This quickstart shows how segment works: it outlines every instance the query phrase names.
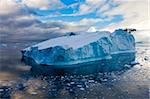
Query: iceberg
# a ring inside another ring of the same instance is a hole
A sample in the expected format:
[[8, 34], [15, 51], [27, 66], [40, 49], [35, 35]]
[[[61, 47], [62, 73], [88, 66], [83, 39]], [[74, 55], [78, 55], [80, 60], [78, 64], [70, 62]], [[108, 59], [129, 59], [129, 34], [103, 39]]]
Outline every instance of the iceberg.
[[[23, 61], [28, 64], [33, 66], [38, 65], [46, 67], [49, 66], [53, 68], [68, 68], [79, 67], [87, 65], [91, 65], [97, 62], [98, 62], [99, 66], [102, 63], [99, 63], [100, 61], [113, 59], [113, 56], [116, 55], [126, 54], [135, 53], [135, 40], [132, 34], [128, 32], [121, 29], [118, 29], [111, 33], [107, 31], [91, 32], [92, 33], [87, 32], [87, 33], [68, 35], [48, 40], [32, 46], [24, 49], [22, 51]], [[133, 61], [134, 58], [130, 59]]]

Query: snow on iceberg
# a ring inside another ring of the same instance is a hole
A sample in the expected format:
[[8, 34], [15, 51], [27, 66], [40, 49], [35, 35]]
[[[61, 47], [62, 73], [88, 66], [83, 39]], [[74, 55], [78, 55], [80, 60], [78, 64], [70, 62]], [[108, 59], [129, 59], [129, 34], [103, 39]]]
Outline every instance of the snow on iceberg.
[[89, 63], [101, 60], [112, 59], [113, 55], [116, 54], [131, 53], [135, 53], [135, 41], [133, 35], [121, 29], [119, 29], [111, 33], [106, 31], [96, 32], [86, 33], [75, 35], [70, 35], [56, 38], [45, 41], [27, 48], [22, 50], [22, 52], [23, 58], [27, 61], [25, 62], [29, 62], [29, 60], [33, 60], [36, 64], [43, 65], [48, 65], [53, 66], [59, 68], [63, 68], [75, 66], [80, 66], [80, 64], [84, 64], [85, 65]]

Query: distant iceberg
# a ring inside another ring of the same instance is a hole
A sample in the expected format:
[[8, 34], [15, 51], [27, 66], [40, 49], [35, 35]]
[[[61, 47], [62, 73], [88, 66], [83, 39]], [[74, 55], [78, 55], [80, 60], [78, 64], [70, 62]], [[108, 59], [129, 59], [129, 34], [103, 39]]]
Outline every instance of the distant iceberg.
[[77, 67], [82, 65], [86, 65], [89, 63], [90, 63], [102, 60], [108, 60], [113, 58], [113, 55], [118, 54], [131, 53], [135, 53], [135, 40], [132, 34], [125, 31], [121, 29], [118, 29], [111, 33], [107, 31], [96, 32], [76, 34], [67, 35], [65, 36], [52, 39], [45, 41], [27, 48], [23, 49], [22, 52], [23, 59], [26, 60], [26, 63], [30, 61], [31, 60], [35, 62], [35, 64], [48, 66], [52, 66], [56, 68], [66, 68]]

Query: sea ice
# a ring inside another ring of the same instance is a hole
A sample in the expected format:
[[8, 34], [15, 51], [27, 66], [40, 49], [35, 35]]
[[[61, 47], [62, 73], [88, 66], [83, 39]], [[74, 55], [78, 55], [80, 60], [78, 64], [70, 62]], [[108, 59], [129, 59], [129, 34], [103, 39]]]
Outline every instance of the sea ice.
[[120, 29], [118, 30], [117, 30], [112, 33], [105, 31], [99, 32], [85, 33], [78, 35], [65, 36], [52, 39], [45, 41], [27, 48], [22, 50], [22, 53], [24, 57], [27, 57], [33, 59], [37, 64], [54, 65], [70, 65], [74, 64], [85, 63], [91, 61], [95, 61], [105, 59], [110, 59], [112, 55], [112, 54], [125, 53], [131, 52], [135, 52], [135, 41], [133, 35], [121, 29]]
[[[132, 34], [121, 29], [117, 29], [119, 30], [115, 30], [113, 33], [107, 32], [109, 31], [93, 32], [89, 33], [89, 32], [78, 34], [68, 35], [61, 37], [56, 38], [45, 41], [27, 48], [23, 49], [22, 52], [24, 62], [33, 67], [40, 68], [35, 71], [39, 73], [42, 72], [40, 71], [55, 73], [56, 68], [55, 70], [56, 67], [58, 71], [57, 73], [62, 74], [65, 72], [69, 72], [71, 71], [76, 73], [79, 71], [83, 73], [87, 72], [91, 73], [99, 71], [103, 71], [122, 70], [120, 69], [124, 66], [121, 65], [129, 64], [133, 61], [134, 61], [135, 57], [134, 52], [135, 54], [135, 40]], [[74, 68], [75, 67], [82, 67], [84, 68], [72, 69], [70, 71], [70, 68]], [[63, 68], [65, 70], [58, 70], [58, 68], [62, 69]], [[51, 67], [51, 69], [47, 69], [49, 68], [47, 66]], [[68, 68], [69, 70], [65, 69]]]

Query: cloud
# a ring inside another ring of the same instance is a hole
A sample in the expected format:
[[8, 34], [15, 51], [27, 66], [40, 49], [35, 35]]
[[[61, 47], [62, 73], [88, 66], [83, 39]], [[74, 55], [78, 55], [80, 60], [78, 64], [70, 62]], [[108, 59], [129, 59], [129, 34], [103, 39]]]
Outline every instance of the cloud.
[[16, 12], [19, 10], [20, 10], [21, 6], [16, 3], [15, 0], [0, 0], [0, 15], [8, 14]]
[[85, 26], [91, 26], [97, 23], [105, 21], [100, 18], [84, 18], [78, 21], [72, 22], [69, 23], [76, 25]]
[[12, 0], [0, 0], [0, 36], [1, 42], [19, 42], [28, 41], [33, 40], [31, 41], [38, 40], [43, 40], [51, 38], [58, 36], [60, 36], [67, 32], [73, 31], [77, 32], [76, 31], [84, 30], [82, 29], [86, 28], [81, 26], [79, 30], [79, 28], [80, 27], [69, 22], [59, 21], [55, 21], [51, 20], [51, 21], [45, 23], [40, 21], [37, 16], [32, 14], [32, 9], [49, 10], [54, 10], [59, 9], [65, 7], [65, 5], [59, 0], [18, 0], [20, 1]]
[[[111, 17], [115, 15], [122, 15], [123, 17], [123, 21], [120, 22], [112, 25], [108, 27], [109, 29], [124, 28], [132, 28], [130, 27], [139, 29], [146, 28], [142, 25], [145, 24], [145, 25], [150, 27], [148, 23], [148, 22], [150, 19], [150, 18], [148, 14], [148, 0], [121, 0], [123, 1], [119, 0], [112, 0], [120, 5], [116, 6], [118, 7], [115, 7], [111, 10], [104, 12], [103, 14], [109, 17]], [[140, 24], [138, 23], [142, 23], [143, 24]], [[138, 24], [138, 26], [136, 25]]]
[[56, 21], [52, 20], [48, 22], [42, 22], [34, 17], [36, 16], [24, 15], [13, 15], [13, 18], [10, 14], [8, 18], [8, 15], [7, 18], [5, 17], [4, 16], [2, 20], [0, 20], [0, 34], [1, 42], [22, 42], [26, 41], [30, 42], [32, 39], [32, 42], [37, 40], [41, 41], [42, 40], [48, 39], [59, 36], [63, 35], [67, 32], [77, 32], [84, 31], [88, 28], [83, 25], [85, 24], [79, 25], [76, 23], [78, 22], [74, 23], [62, 21]]
[[49, 0], [22, 0], [22, 3], [29, 7], [34, 8], [44, 9], [48, 9], [49, 7]]
[[[59, 0], [51, 0], [51, 2], [49, 0], [44, 0], [45, 1], [39, 0], [23, 0], [19, 1], [13, 0], [0, 0], [0, 36], [1, 42], [20, 42], [33, 40], [42, 40], [62, 35], [66, 29], [66, 24], [58, 22], [54, 22], [44, 23], [39, 20], [38, 20], [37, 16], [33, 15], [31, 11], [29, 11], [33, 8], [38, 9], [44, 9], [48, 8], [49, 9], [53, 9], [61, 7], [60, 5], [62, 5]], [[51, 3], [49, 3], [47, 4], [48, 1]], [[43, 27], [46, 26], [48, 27]]]
[[85, 3], [80, 5], [80, 8], [78, 13], [83, 14], [81, 13], [85, 14], [93, 12], [97, 10], [97, 9], [101, 9], [101, 6], [105, 4], [104, 3], [107, 1], [105, 0], [86, 0]]
[[150, 29], [146, 30], [139, 30], [133, 33], [133, 34], [135, 38], [136, 42], [142, 42], [140, 41], [144, 42], [147, 42], [149, 45], [150, 41]]
[[[100, 9], [102, 8], [100, 7], [104, 7], [103, 6], [106, 2], [108, 0], [85, 0], [85, 2], [81, 2], [80, 0], [79, 1], [75, 3], [68, 6], [64, 6], [64, 8], [69, 8], [70, 7], [74, 9], [75, 10], [73, 14], [66, 14], [54, 15], [55, 17], [60, 16], [79, 16], [88, 14], [93, 13]], [[54, 17], [52, 16], [50, 15], [50, 17]]]
[[117, 4], [119, 5], [115, 7], [111, 10], [104, 12], [103, 14], [109, 17], [111, 17], [115, 15], [122, 15], [123, 17], [123, 21], [117, 23], [113, 23], [113, 21], [109, 26], [102, 28], [104, 29], [98, 29], [101, 30], [105, 30], [114, 31], [115, 29], [122, 28], [133, 28], [137, 29], [137, 32], [133, 33], [134, 36], [136, 40], [136, 42], [150, 42], [150, 17], [149, 13], [150, 14], [148, 10], [149, 10], [149, 6], [148, 3], [149, 5], [149, 0], [121, 0], [123, 1], [119, 0], [112, 0]]
[[[9, 41], [13, 40], [17, 41], [30, 40], [42, 40], [62, 35], [67, 32], [76, 32], [91, 31], [102, 30], [100, 26], [99, 28], [95, 25], [102, 22], [109, 21], [110, 23], [109, 25], [103, 28], [103, 29], [108, 30], [113, 30], [117, 28], [135, 28], [141, 30], [149, 30], [150, 24], [149, 26], [150, 20], [149, 22], [148, 7], [148, 0], [87, 0], [84, 2], [77, 2], [68, 6], [65, 5], [59, 0], [9, 0], [0, 0], [0, 35], [1, 41]], [[64, 14], [56, 13], [47, 15], [48, 16], [55, 17], [54, 19], [58, 17], [58, 19], [58, 20], [51, 20], [44, 16], [42, 17], [46, 19], [47, 20], [42, 22], [38, 16], [33, 14], [32, 11], [37, 9], [42, 11], [49, 10], [56, 10], [58, 13], [58, 9], [64, 8], [68, 8], [66, 7], [79, 7], [72, 13], [74, 14]], [[83, 17], [74, 21], [64, 21], [63, 18], [59, 19], [62, 16], [68, 16]], [[123, 21], [117, 22], [112, 21], [115, 15], [119, 15], [123, 17]], [[89, 13], [94, 13], [97, 15], [92, 17], [90, 17], [90, 18], [83, 15], [91, 14]]]
[[0, 15], [12, 14], [13, 13], [20, 12], [24, 13], [22, 12], [27, 11], [29, 12], [33, 9], [46, 10], [55, 10], [60, 9], [66, 7], [60, 0], [0, 0]]
[[[92, 18], [83, 18], [83, 19], [76, 21], [53, 21], [60, 25], [61, 23], [61, 28], [60, 26], [61, 32], [65, 33], [68, 32], [84, 32], [88, 30], [91, 26], [93, 26], [98, 23], [103, 21], [103, 20], [99, 18], [94, 18], [96, 19]], [[52, 21], [51, 22], [52, 24]]]
[[54, 10], [61, 8], [65, 6], [60, 0], [22, 0], [22, 4], [23, 4], [31, 8], [34, 8], [44, 10], [48, 10], [46, 9], [50, 10], [52, 10], [56, 9]]

